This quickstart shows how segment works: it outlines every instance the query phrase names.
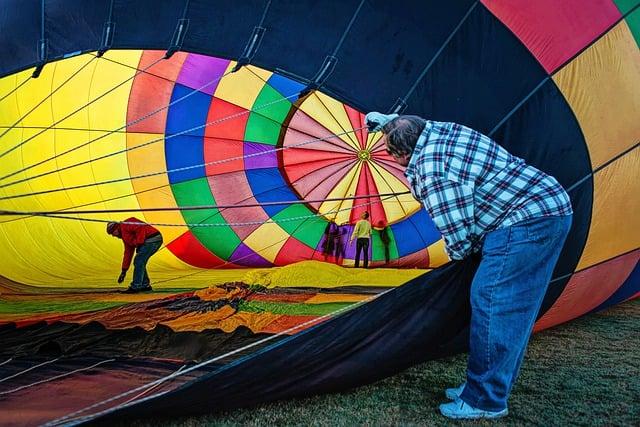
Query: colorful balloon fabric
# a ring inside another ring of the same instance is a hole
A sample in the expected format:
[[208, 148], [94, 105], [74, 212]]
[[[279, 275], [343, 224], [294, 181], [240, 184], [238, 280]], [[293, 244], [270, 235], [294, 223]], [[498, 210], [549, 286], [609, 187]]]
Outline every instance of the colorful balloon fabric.
[[[136, 346], [118, 348], [116, 343], [130, 330], [152, 350], [134, 357], [170, 357], [181, 361], [157, 367], [158, 372], [174, 372], [185, 362], [210, 355], [199, 342], [222, 342], [221, 353], [270, 336], [290, 335], [280, 350], [260, 351], [224, 372], [235, 377], [206, 376], [159, 400], [157, 409], [210, 408], [210, 396], [226, 396], [220, 384], [238, 388], [236, 401], [253, 402], [354, 386], [429, 358], [463, 327], [469, 264], [449, 263], [435, 225], [409, 193], [402, 171], [385, 152], [379, 134], [369, 134], [363, 125], [363, 113], [400, 111], [434, 120], [459, 122], [487, 134], [515, 155], [557, 178], [571, 196], [575, 220], [543, 302], [536, 331], [640, 296], [640, 0], [483, 0], [386, 2], [381, 0], [329, 2], [306, 1], [190, 2], [8, 0], [0, 17], [0, 254], [0, 333], [19, 350], [22, 330], [32, 334], [31, 350], [87, 351], [87, 336], [106, 337], [100, 349], [121, 356]], [[148, 270], [160, 295], [143, 298], [99, 293], [115, 286], [123, 245], [104, 233], [104, 222], [134, 216], [158, 226], [166, 244], [152, 259]], [[307, 282], [268, 292], [236, 285], [198, 294], [195, 289], [248, 277], [258, 281], [289, 268], [311, 271], [338, 268], [327, 290], [305, 289]], [[352, 269], [355, 248], [346, 242], [364, 209], [373, 215], [372, 266], [403, 279], [392, 281], [375, 270], [362, 277]], [[79, 408], [33, 409], [31, 421], [45, 422]], [[441, 266], [409, 282], [398, 270]], [[324, 318], [332, 319], [299, 335], [291, 326]], [[393, 339], [394, 360], [378, 360], [388, 349], [373, 337]], [[174, 337], [187, 338], [189, 351], [175, 353]], [[319, 365], [335, 368], [343, 382], [325, 376]], [[364, 352], [345, 358], [339, 346]], [[329, 254], [327, 240], [337, 235], [339, 243]], [[289, 383], [265, 384], [274, 377], [294, 379]], [[370, 303], [370, 295], [389, 291]], [[17, 402], [45, 400], [15, 397]], [[365, 306], [347, 311], [353, 302]]]

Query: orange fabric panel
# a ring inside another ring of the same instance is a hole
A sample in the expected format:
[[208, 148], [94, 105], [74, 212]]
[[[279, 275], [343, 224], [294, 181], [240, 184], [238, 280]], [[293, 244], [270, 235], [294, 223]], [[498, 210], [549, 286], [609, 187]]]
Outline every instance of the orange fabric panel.
[[[130, 123], [166, 106], [170, 103], [175, 81], [186, 57], [186, 53], [177, 53], [168, 60], [163, 60], [153, 66], [146, 72], [137, 75], [132, 86], [127, 112], [127, 123]], [[143, 120], [127, 127], [128, 132], [159, 133], [164, 135], [168, 107]], [[139, 68], [144, 69], [160, 57], [164, 56], [164, 52], [154, 51], [144, 51], [140, 60]], [[145, 101], [137, 102], [131, 100]]]
[[598, 172], [594, 176], [594, 194], [591, 224], [587, 241], [577, 268], [580, 270], [640, 247], [640, 182], [640, 149], [636, 149]]
[[558, 299], [554, 304], [536, 324], [534, 331], [539, 331], [568, 321], [578, 317], [595, 308], [605, 301], [624, 283], [635, 267], [640, 257], [640, 250], [636, 251], [574, 274]]
[[640, 140], [640, 52], [626, 22], [622, 21], [607, 34], [554, 76], [554, 80], [571, 106], [581, 126], [587, 143], [593, 168], [600, 166]]

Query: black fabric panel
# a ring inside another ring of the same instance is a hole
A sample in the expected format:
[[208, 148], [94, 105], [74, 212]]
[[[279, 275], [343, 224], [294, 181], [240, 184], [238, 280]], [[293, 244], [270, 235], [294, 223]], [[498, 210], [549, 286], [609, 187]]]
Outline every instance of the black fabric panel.
[[113, 48], [133, 48], [164, 49], [168, 48], [179, 19], [181, 19], [184, 7], [184, 1], [168, 0], [115, 0], [114, 4], [113, 19], [115, 26]]
[[468, 10], [474, 0], [447, 2], [432, 0], [417, 2], [409, 2], [400, 6], [395, 2], [384, 0], [371, 0], [366, 3], [337, 56], [339, 58], [335, 71], [327, 83], [333, 94], [362, 110], [388, 111], [398, 97], [403, 97]]
[[78, 51], [89, 51], [100, 45], [102, 37], [103, 27], [108, 18], [110, 0], [84, 0], [76, 3], [71, 8], [67, 0], [47, 0], [45, 11], [45, 31], [49, 44], [49, 59], [59, 58], [67, 54]]
[[40, 0], [4, 0], [0, 8], [0, 75], [6, 75], [19, 69], [23, 69], [35, 64], [38, 60], [37, 49], [37, 43], [41, 36], [40, 31]]
[[469, 284], [477, 268], [478, 259], [472, 258], [464, 261], [452, 263], [419, 277], [371, 302], [281, 342], [177, 389], [170, 393], [120, 411], [111, 417], [129, 418], [136, 416], [194, 414], [251, 405], [263, 402], [335, 391], [373, 382], [426, 360], [438, 357], [450, 351], [450, 343], [463, 332], [470, 319]]
[[188, 14], [189, 28], [184, 41], [183, 50], [232, 59], [238, 59], [242, 53], [252, 33], [254, 27], [258, 26], [267, 0], [247, 0], [239, 1], [217, 0], [204, 0], [196, 1], [192, 0], [189, 5]]
[[[555, 83], [550, 79], [532, 96], [491, 136], [514, 155], [525, 159], [528, 163], [553, 176], [567, 189], [592, 172], [590, 162], [583, 134], [575, 117]], [[593, 198], [593, 181], [589, 179], [570, 193], [574, 214], [572, 227], [566, 243], [558, 261], [553, 277], [561, 277], [574, 271], [581, 255], [588, 235], [591, 218], [591, 210]], [[551, 282], [539, 315], [544, 314], [562, 292], [568, 279]]]
[[525, 47], [507, 28], [482, 6], [477, 6], [450, 42], [421, 82], [408, 102], [406, 113], [418, 114], [433, 120], [452, 121], [466, 125], [484, 133], [490, 132], [494, 126], [545, 78], [547, 74]]
[[260, 48], [255, 57], [254, 64], [271, 69], [279, 68], [303, 77], [309, 79], [313, 78], [321, 67], [326, 56], [332, 53], [356, 10], [361, 0], [346, 0], [338, 2], [330, 0], [315, 1], [284, 0], [272, 2], [265, 23], [266, 32]]

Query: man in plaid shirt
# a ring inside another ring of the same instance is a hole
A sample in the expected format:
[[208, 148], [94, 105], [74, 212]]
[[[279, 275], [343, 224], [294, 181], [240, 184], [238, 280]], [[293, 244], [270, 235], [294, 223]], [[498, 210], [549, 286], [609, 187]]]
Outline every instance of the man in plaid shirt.
[[466, 382], [458, 387], [446, 390], [446, 396], [453, 401], [440, 406], [441, 414], [451, 418], [495, 418], [508, 415], [507, 400], [518, 373], [534, 323], [559, 255], [571, 225], [572, 209], [568, 195], [556, 180], [509, 153], [488, 137], [467, 127], [455, 123], [428, 121], [416, 116], [385, 115], [374, 112], [367, 114], [366, 121], [370, 131], [382, 131], [388, 153], [401, 165], [406, 167], [405, 173], [415, 198], [421, 201], [443, 237], [449, 258], [459, 260], [479, 251], [482, 258], [471, 287], [471, 307], [470, 348]]

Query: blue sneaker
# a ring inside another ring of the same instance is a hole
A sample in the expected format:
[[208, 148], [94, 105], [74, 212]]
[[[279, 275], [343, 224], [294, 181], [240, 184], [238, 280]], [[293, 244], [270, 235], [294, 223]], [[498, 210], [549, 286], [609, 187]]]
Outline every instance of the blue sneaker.
[[439, 409], [442, 415], [448, 418], [457, 419], [480, 419], [484, 418], [489, 419], [500, 418], [508, 415], [508, 409], [506, 408], [501, 411], [487, 411], [475, 408], [469, 405], [461, 399], [457, 399], [453, 402], [446, 403], [440, 405]]
[[459, 399], [466, 385], [466, 381], [459, 386], [455, 388], [447, 388], [445, 391], [445, 395], [447, 399], [454, 400]]

